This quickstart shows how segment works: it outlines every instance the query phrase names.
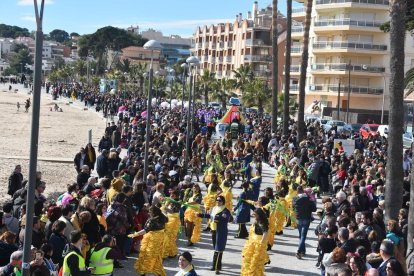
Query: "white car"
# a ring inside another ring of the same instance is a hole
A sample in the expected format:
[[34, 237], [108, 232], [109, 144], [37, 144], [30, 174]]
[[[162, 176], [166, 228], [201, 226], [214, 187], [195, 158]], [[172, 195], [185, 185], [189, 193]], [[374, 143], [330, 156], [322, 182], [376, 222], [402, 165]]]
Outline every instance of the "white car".
[[340, 133], [345, 125], [345, 123], [344, 121], [336, 120], [331, 120], [327, 122], [324, 127], [324, 130], [326, 133], [330, 131], [335, 124], [337, 127], [337, 132]]

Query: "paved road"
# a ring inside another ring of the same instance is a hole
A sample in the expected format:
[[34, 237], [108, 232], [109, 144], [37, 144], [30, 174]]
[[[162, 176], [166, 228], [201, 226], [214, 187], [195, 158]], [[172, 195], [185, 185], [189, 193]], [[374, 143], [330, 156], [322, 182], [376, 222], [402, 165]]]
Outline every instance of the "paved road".
[[[276, 236], [274, 245], [272, 251], [269, 252], [271, 263], [266, 266], [266, 275], [321, 275], [315, 266], [317, 254], [315, 250], [317, 241], [313, 231], [319, 220], [315, 220], [310, 227], [306, 244], [307, 248], [307, 255], [300, 261], [294, 256], [297, 249], [297, 230], [290, 227], [284, 230], [283, 236]], [[192, 247], [187, 248], [184, 233], [180, 233], [178, 242], [179, 252], [188, 250], [193, 256], [193, 263], [199, 275], [215, 275], [214, 272], [209, 270], [211, 264], [213, 252], [210, 233], [202, 232], [201, 242]], [[227, 245], [223, 257], [223, 269], [220, 275], [240, 275], [241, 265], [241, 251], [246, 240], [234, 239], [237, 229], [237, 225], [233, 223], [229, 225], [229, 233]], [[263, 167], [263, 179], [262, 190], [267, 187], [273, 187], [273, 183], [274, 169], [265, 164]], [[130, 256], [127, 261], [123, 261], [125, 268], [121, 270], [116, 270], [115, 275], [119, 275], [123, 273], [126, 275], [134, 275], [133, 265], [138, 256]], [[164, 266], [168, 275], [174, 275], [177, 271], [177, 259], [165, 259]], [[234, 197], [233, 204], [236, 204], [236, 197], [242, 191], [237, 188], [233, 190]], [[205, 187], [202, 183], [203, 194], [205, 194]], [[240, 187], [240, 181], [235, 185]]]

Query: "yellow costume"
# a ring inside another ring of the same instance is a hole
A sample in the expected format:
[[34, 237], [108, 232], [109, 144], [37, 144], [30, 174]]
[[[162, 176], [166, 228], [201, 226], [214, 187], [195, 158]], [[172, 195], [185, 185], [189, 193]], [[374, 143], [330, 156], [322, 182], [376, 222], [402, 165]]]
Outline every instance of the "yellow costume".
[[[223, 182], [222, 185], [219, 187], [223, 190], [222, 191], [221, 195], [225, 197], [225, 206], [229, 211], [233, 210], [233, 202], [232, 204], [233, 195], [231, 191], [231, 187], [227, 187], [223, 185]], [[230, 179], [229, 181], [231, 181]]]
[[286, 220], [286, 216], [282, 209], [286, 212], [287, 208], [287, 203], [285, 199], [286, 198], [281, 198], [280, 197], [279, 202], [282, 207], [282, 208], [278, 205], [277, 205], [276, 209], [276, 213], [275, 217], [276, 217], [275, 225], [275, 229], [276, 233], [282, 232], [283, 230], [283, 225], [284, 225]]
[[287, 196], [285, 197], [287, 204], [288, 209], [286, 210], [290, 216], [290, 217], [294, 219], [291, 221], [291, 225], [294, 229], [295, 228], [297, 227], [296, 223], [295, 216], [292, 204], [292, 201], [295, 196], [297, 196], [297, 191], [293, 188], [293, 184], [290, 184], [289, 187], [289, 191]]
[[[198, 243], [201, 239], [201, 230], [202, 218], [198, 216], [197, 215], [198, 212], [201, 212], [200, 204], [192, 204], [193, 207], [187, 207], [187, 208], [184, 214], [184, 221], [186, 222], [190, 222], [194, 224], [194, 226], [192, 230], [192, 233], [187, 233], [187, 235], [191, 235], [190, 241], [193, 243]], [[195, 202], [194, 196], [193, 196], [187, 201], [190, 202]]]
[[274, 243], [274, 238], [276, 231], [276, 209], [273, 203], [267, 203], [263, 208], [269, 211], [269, 219], [268, 217], [269, 222], [268, 241], [268, 245], [270, 245], [272, 247]]
[[170, 214], [169, 212], [168, 217], [168, 222], [166, 223], [165, 230], [164, 249], [164, 253], [163, 257], [165, 258], [170, 257], [175, 257], [177, 254], [177, 247], [176, 243], [178, 234], [180, 229], [180, 220], [179, 213], [174, 213]]
[[148, 273], [151, 273], [162, 276], [167, 276], [162, 263], [163, 259], [165, 234], [165, 230], [164, 230], [152, 231], [145, 234], [141, 243], [141, 246], [139, 256], [134, 266], [135, 271], [140, 275]]
[[257, 235], [254, 230], [255, 226], [254, 223], [250, 229], [249, 238], [244, 247], [242, 251], [242, 265], [241, 276], [249, 276], [253, 275], [258, 276], [265, 275], [264, 270], [264, 265], [268, 262], [269, 258], [267, 252], [267, 243], [262, 241], [263, 235]]
[[218, 191], [213, 192], [211, 189], [212, 185], [209, 185], [208, 189], [207, 190], [207, 195], [203, 198], [204, 202], [204, 206], [206, 211], [207, 212], [212, 209], [215, 205], [215, 201], [218, 193]]

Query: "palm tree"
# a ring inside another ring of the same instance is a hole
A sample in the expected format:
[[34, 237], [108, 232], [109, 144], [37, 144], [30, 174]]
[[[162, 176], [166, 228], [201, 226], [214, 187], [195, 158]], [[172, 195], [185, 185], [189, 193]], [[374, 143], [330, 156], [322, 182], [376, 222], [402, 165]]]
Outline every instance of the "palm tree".
[[202, 73], [198, 79], [198, 83], [201, 85], [204, 95], [204, 97], [205, 105], [208, 106], [209, 99], [208, 98], [208, 94], [211, 90], [211, 85], [215, 79], [215, 73], [212, 72], [207, 69], [204, 69]]
[[242, 99], [245, 106], [248, 107], [256, 106], [258, 109], [258, 113], [263, 113], [265, 106], [268, 101], [270, 94], [270, 90], [265, 81], [265, 80], [255, 78], [250, 82], [245, 85], [245, 90]]
[[136, 64], [132, 64], [130, 67], [130, 75], [132, 82], [139, 81], [140, 89], [141, 93], [145, 94], [143, 90], [144, 90], [144, 74], [148, 71], [147, 68], [147, 63], [140, 63]]
[[243, 94], [247, 84], [253, 80], [254, 76], [252, 69], [250, 65], [241, 65], [237, 70], [233, 70], [234, 75], [237, 81], [236, 80], [234, 89], [235, 88], [239, 89], [242, 98], [243, 100]]
[[303, 48], [301, 64], [300, 70], [299, 91], [299, 99], [298, 122], [298, 142], [302, 141], [304, 134], [305, 129], [304, 120], [305, 97], [306, 77], [308, 62], [309, 50], [309, 33], [311, 22], [311, 16], [313, 5], [313, 1], [307, 0], [306, 9], [306, 13], [304, 29], [304, 33]]
[[390, 3], [390, 68], [390, 75], [389, 98], [390, 102], [389, 115], [388, 151], [388, 159], [386, 169], [386, 178], [387, 188], [385, 192], [385, 221], [392, 219], [397, 220], [400, 209], [402, 205], [403, 183], [403, 171], [401, 159], [403, 161], [403, 144], [401, 132], [403, 129], [403, 123], [404, 111], [403, 107], [404, 85], [404, 60], [405, 24], [406, 4], [406, 0], [392, 0]]
[[213, 99], [219, 101], [223, 109], [224, 107], [225, 109], [226, 104], [230, 97], [237, 95], [230, 90], [233, 89], [235, 85], [235, 80], [231, 79], [222, 78], [215, 81], [215, 83], [211, 86], [213, 87], [212, 96]]
[[[282, 93], [278, 95], [278, 104], [279, 102], [278, 110], [279, 112], [278, 117], [281, 117], [283, 122], [285, 121], [289, 121], [290, 117], [291, 117], [295, 116], [298, 109], [298, 104], [295, 98], [290, 97], [287, 101], [288, 103], [288, 114], [285, 114], [284, 106], [285, 104], [285, 95]], [[288, 118], [288, 120], [285, 120], [285, 118]]]
[[406, 72], [404, 80], [404, 89], [408, 90], [405, 95], [405, 97], [409, 96], [413, 91], [414, 93], [414, 68], [411, 68]]
[[[291, 56], [291, 45], [292, 15], [292, 0], [287, 0], [287, 27], [286, 40], [285, 63], [285, 80], [283, 108], [283, 118], [288, 118], [290, 113], [289, 114], [290, 96], [290, 78]], [[289, 120], [283, 119], [283, 134], [288, 136], [289, 128]]]

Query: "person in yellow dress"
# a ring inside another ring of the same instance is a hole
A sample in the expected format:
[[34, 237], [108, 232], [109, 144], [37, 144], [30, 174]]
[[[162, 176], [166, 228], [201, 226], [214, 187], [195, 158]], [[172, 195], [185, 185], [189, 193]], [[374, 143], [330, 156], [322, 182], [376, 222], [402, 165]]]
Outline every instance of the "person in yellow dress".
[[263, 209], [257, 208], [253, 214], [255, 218], [255, 223], [251, 227], [249, 233], [249, 238], [246, 242], [242, 251], [242, 265], [241, 276], [250, 276], [252, 275], [259, 276], [265, 275], [264, 271], [264, 267], [266, 263], [268, 263], [267, 247], [268, 241], [268, 234], [269, 224], [267, 216]]
[[187, 202], [187, 206], [184, 214], [184, 223], [185, 231], [188, 242], [187, 246], [191, 246], [195, 243], [199, 242], [201, 237], [201, 228], [202, 218], [196, 215], [202, 210], [200, 206], [202, 201], [202, 196], [200, 188], [198, 184], [194, 184], [192, 188], [192, 194], [189, 198]]
[[232, 210], [233, 209], [232, 198], [233, 200], [233, 195], [231, 190], [232, 188], [232, 178], [231, 173], [230, 171], [226, 171], [225, 174], [225, 178], [222, 182], [220, 186], [221, 190], [222, 190], [221, 195], [224, 196], [225, 200], [225, 206], [228, 210]]
[[164, 255], [163, 258], [173, 258], [177, 256], [177, 245], [176, 243], [178, 234], [180, 230], [180, 225], [181, 225], [179, 213], [180, 212], [181, 204], [178, 202], [180, 193], [177, 189], [171, 193], [170, 198], [175, 201], [166, 201], [166, 202], [162, 209], [166, 214], [167, 212], [168, 221], [165, 227]]
[[163, 261], [163, 257], [165, 234], [165, 224], [167, 223], [168, 219], [157, 206], [151, 206], [149, 210], [149, 217], [143, 229], [128, 236], [132, 238], [142, 235], [144, 235], [141, 245], [139, 256], [134, 266], [135, 271], [140, 275], [152, 273], [161, 276], [166, 276], [162, 261]]
[[[204, 202], [205, 212], [208, 214], [215, 205], [216, 198], [220, 190], [219, 184], [218, 180], [217, 175], [213, 174], [211, 178], [212, 180], [211, 184], [208, 186], [207, 191], [207, 195], [203, 198]], [[202, 231], [210, 231], [210, 221], [208, 221], [207, 227]]]

